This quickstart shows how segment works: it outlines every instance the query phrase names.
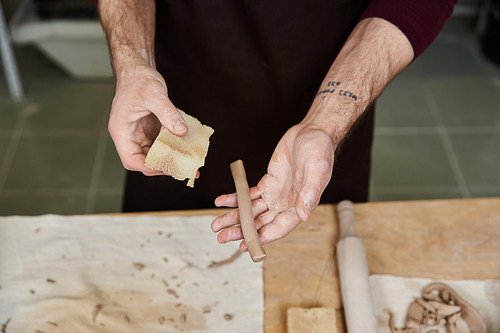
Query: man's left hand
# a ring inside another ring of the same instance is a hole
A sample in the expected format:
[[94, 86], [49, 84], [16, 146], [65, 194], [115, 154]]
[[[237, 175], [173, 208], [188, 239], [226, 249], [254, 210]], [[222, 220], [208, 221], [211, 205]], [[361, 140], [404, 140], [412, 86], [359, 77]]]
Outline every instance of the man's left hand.
[[[261, 241], [263, 245], [282, 238], [289, 234], [301, 221], [307, 221], [312, 211], [319, 203], [321, 195], [331, 179], [333, 168], [335, 147], [331, 138], [324, 130], [305, 124], [301, 123], [288, 130], [276, 147], [268, 167], [268, 171], [255, 187], [250, 188], [250, 194], [256, 226]], [[236, 209], [215, 219], [212, 223], [212, 231], [219, 232], [218, 241], [224, 243], [243, 239], [239, 218], [239, 211]], [[238, 207], [236, 192], [219, 196], [214, 203], [219, 207]], [[240, 245], [240, 251], [248, 251], [244, 240]]]

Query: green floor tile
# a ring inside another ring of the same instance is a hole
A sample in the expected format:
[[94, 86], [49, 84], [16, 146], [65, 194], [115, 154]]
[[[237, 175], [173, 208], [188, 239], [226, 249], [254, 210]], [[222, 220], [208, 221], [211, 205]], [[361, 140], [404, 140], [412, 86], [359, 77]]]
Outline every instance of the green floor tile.
[[26, 128], [36, 129], [55, 128], [73, 128], [77, 129], [86, 128], [101, 128], [103, 121], [110, 111], [113, 94], [113, 87], [112, 83], [76, 81], [74, 80], [58, 80], [48, 84], [41, 82], [32, 82], [29, 86], [31, 89], [32, 99], [39, 105], [39, 111], [29, 117], [26, 121]]
[[408, 190], [409, 189], [399, 191], [396, 189], [390, 192], [382, 190], [375, 188], [376, 194], [376, 200], [371, 201], [397, 201], [420, 200], [432, 200], [445, 199], [462, 198], [462, 196], [458, 188], [459, 187], [451, 187], [447, 190], [439, 191], [420, 189]]
[[424, 93], [424, 89], [420, 79], [404, 79], [396, 78], [385, 90], [381, 96], [377, 101], [376, 112], [376, 127], [410, 127], [435, 126], [434, 120], [431, 113], [429, 105]]
[[126, 171], [122, 164], [115, 147], [111, 137], [108, 137], [107, 140], [105, 153], [100, 177], [98, 187], [101, 188], [121, 188], [124, 186], [125, 178], [125, 173]]
[[417, 59], [411, 63], [398, 74], [395, 79], [412, 80], [425, 78], [422, 74], [422, 67], [419, 62], [417, 57]]
[[[372, 182], [376, 186], [456, 186], [456, 183], [440, 140], [437, 135], [390, 135], [386, 136], [376, 135], [373, 149]], [[379, 194], [377, 191], [377, 198]]]
[[1, 137], [0, 135], [0, 169], [2, 164], [2, 163], [4, 160], [5, 155], [7, 151], [10, 141], [11, 140], [10, 137]]
[[378, 201], [377, 193], [376, 192], [373, 187], [370, 187], [369, 191], [368, 200], [369, 202], [373, 202]]
[[71, 215], [84, 213], [86, 202], [86, 196], [51, 195], [21, 196], [10, 196], [0, 195], [0, 216], [21, 215], [33, 215], [52, 214]]
[[468, 43], [461, 42], [459, 36], [457, 39], [449, 41], [449, 39], [437, 40], [417, 59], [418, 63], [422, 66], [423, 72], [422, 74], [429, 79], [438, 78], [455, 77], [478, 78], [488, 78], [495, 75], [491, 65], [482, 61], [482, 56], [476, 45], [472, 45]]
[[[56, 80], [57, 79], [68, 79], [69, 77], [51, 61], [33, 46], [31, 45], [27, 45], [25, 46], [14, 46], [14, 52], [22, 82], [25, 85], [27, 81], [33, 80], [46, 79]], [[0, 79], [5, 80], [3, 68], [0, 68]], [[29, 89], [27, 89], [28, 95], [29, 93]]]
[[490, 197], [500, 198], [500, 188], [492, 189], [477, 189], [469, 188], [470, 194], [472, 198], [492, 198]]
[[25, 108], [29, 105], [29, 101], [25, 101], [17, 102], [11, 99], [6, 84], [0, 83], [0, 130], [7, 129], [13, 129], [15, 126], [21, 112]]
[[16, 108], [11, 105], [15, 103], [15, 102], [6, 101], [4, 100], [0, 100], [0, 129], [13, 129], [19, 116], [20, 112], [21, 111], [14, 109]]
[[500, 186], [500, 133], [495, 134], [473, 135], [450, 135], [450, 139], [458, 161], [466, 182], [468, 186]]
[[98, 136], [52, 137], [45, 137], [30, 136], [21, 138], [4, 188], [9, 189], [47, 189], [70, 188], [88, 188], [90, 183], [97, 148]]
[[437, 39], [438, 41], [442, 38], [453, 36], [459, 36], [474, 39], [476, 35], [476, 31], [475, 30], [477, 26], [477, 18], [470, 16], [460, 15], [462, 16], [453, 16], [448, 19], [445, 23]]
[[430, 88], [443, 122], [445, 126], [494, 126], [500, 123], [500, 88], [496, 86], [493, 80], [489, 79], [465, 79], [448, 79], [432, 80], [428, 82]]
[[122, 194], [116, 195], [102, 195], [98, 194], [95, 199], [94, 209], [92, 213], [95, 214], [116, 213], [120, 213], [122, 208]]

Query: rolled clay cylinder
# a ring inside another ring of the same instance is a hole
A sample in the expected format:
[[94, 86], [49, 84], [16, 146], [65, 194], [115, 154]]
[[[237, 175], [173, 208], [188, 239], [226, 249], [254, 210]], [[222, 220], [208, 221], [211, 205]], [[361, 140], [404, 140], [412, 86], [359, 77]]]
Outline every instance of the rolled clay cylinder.
[[369, 274], [364, 246], [362, 241], [357, 235], [354, 223], [353, 206], [352, 202], [348, 201], [341, 201], [337, 207], [339, 215], [340, 229], [340, 240], [337, 245], [337, 257], [341, 286], [341, 291], [347, 328], [348, 333], [378, 333], [378, 324], [374, 309], [369, 280]]
[[249, 193], [249, 188], [243, 163], [240, 159], [230, 164], [230, 168], [232, 173], [235, 184], [237, 196], [241, 227], [244, 239], [253, 262], [259, 262], [265, 260], [266, 254], [264, 249], [261, 243], [256, 228], [252, 208], [252, 204]]

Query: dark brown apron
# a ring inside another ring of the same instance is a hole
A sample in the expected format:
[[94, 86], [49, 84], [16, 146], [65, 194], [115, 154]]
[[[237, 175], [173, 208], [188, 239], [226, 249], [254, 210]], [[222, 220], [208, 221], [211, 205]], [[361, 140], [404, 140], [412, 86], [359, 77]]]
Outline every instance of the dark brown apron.
[[[179, 108], [215, 129], [205, 163], [193, 189], [167, 176], [148, 177], [136, 172], [128, 172], [124, 202], [124, 211], [139, 211], [208, 208], [214, 207], [213, 201], [218, 195], [235, 191], [228, 164], [238, 159], [243, 159], [250, 187], [254, 186], [266, 172], [268, 162], [279, 140], [288, 129], [301, 121], [307, 112], [326, 73], [370, 0], [355, 1], [351, 0], [254, 0], [157, 0], [156, 59], [158, 71], [165, 77], [171, 101]], [[335, 162], [333, 177], [320, 202], [330, 203], [348, 199], [358, 202], [367, 200], [370, 164], [370, 155], [373, 133], [373, 108], [369, 108], [345, 143]]]

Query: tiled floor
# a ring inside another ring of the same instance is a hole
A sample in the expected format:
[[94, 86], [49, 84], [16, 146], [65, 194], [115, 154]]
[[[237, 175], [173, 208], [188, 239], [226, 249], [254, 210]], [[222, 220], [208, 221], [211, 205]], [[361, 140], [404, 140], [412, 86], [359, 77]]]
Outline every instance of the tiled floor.
[[[372, 178], [371, 200], [375, 201], [500, 196], [500, 68], [486, 61], [480, 53], [471, 20], [452, 18], [430, 49], [390, 84], [378, 102]], [[111, 80], [79, 81], [72, 80], [32, 48], [24, 47], [16, 50], [28, 99], [20, 103], [10, 102], [3, 74], [0, 78], [0, 215], [22, 214], [26, 215], [52, 213], [69, 214], [116, 212], [120, 210], [124, 173], [107, 130], [107, 119], [114, 87]]]
[[376, 133], [373, 155], [371, 201], [377, 201], [500, 196], [500, 68], [485, 59], [480, 51], [478, 39], [474, 35], [474, 22], [468, 19], [452, 18], [429, 49], [390, 84], [379, 100], [376, 121]]
[[33, 47], [23, 47], [16, 50], [21, 73], [28, 99], [20, 103], [10, 102], [3, 77], [0, 82], [0, 215], [27, 214], [31, 215], [48, 213], [69, 214], [116, 212], [120, 211], [124, 172], [107, 131], [107, 121], [113, 93], [113, 80], [76, 81], [70, 78], [42, 56]]

